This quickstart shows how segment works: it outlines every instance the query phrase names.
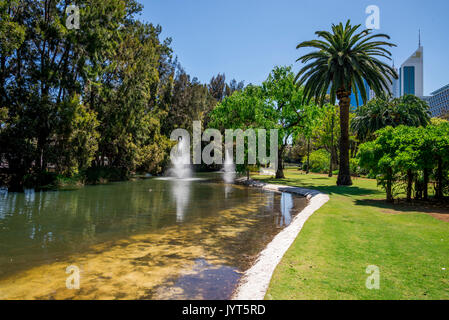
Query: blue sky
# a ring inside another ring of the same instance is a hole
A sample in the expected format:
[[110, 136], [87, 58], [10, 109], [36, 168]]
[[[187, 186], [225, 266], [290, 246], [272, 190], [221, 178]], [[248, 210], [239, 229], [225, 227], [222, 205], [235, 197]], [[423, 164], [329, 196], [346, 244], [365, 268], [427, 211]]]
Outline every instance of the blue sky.
[[172, 47], [182, 65], [188, 73], [207, 83], [213, 75], [224, 72], [229, 80], [233, 78], [256, 84], [261, 83], [275, 65], [293, 65], [296, 71], [300, 66], [295, 60], [307, 51], [296, 50], [296, 45], [301, 41], [315, 39], [315, 30], [329, 30], [332, 23], [336, 23], [350, 19], [354, 23], [361, 23], [364, 27], [367, 16], [365, 10], [368, 5], [377, 5], [380, 9], [380, 32], [389, 34], [398, 47], [392, 49], [393, 57], [397, 66], [403, 63], [418, 47], [418, 29], [421, 29], [422, 41], [424, 48], [424, 92], [427, 96], [433, 91], [449, 83], [449, 0], [430, 0], [426, 1], [408, 0], [294, 0], [165, 0], [139, 0], [145, 7], [140, 19], [161, 25], [163, 29], [162, 37], [173, 37]]

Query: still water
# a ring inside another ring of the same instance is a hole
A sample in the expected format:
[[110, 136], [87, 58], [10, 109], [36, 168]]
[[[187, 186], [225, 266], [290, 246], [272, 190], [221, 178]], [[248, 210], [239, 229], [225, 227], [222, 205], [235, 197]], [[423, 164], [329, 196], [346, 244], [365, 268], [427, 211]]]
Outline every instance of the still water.
[[[225, 185], [219, 181], [220, 175], [209, 176], [202, 179], [180, 180], [148, 179], [97, 186], [88, 186], [76, 191], [8, 193], [0, 190], [0, 299], [226, 299], [230, 297], [244, 271], [251, 266], [258, 254], [279, 231], [290, 223], [295, 214], [306, 206], [306, 199], [285, 193], [276, 193], [233, 185]], [[71, 274], [66, 272], [71, 265], [80, 271], [79, 290], [67, 289], [67, 279]]]

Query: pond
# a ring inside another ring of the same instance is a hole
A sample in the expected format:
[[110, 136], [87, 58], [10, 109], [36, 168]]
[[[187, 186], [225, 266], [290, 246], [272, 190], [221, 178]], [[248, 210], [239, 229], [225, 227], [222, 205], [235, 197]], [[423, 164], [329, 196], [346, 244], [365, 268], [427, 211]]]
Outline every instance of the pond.
[[[155, 178], [95, 186], [88, 186], [76, 191], [8, 193], [0, 190], [0, 299], [229, 299], [244, 271], [249, 268], [263, 249], [279, 231], [290, 223], [293, 217], [307, 205], [306, 199], [286, 193], [275, 193], [247, 187], [222, 183], [220, 174], [209, 175], [196, 179], [159, 179]], [[78, 290], [66, 288], [72, 269], [79, 271], [80, 279]]]

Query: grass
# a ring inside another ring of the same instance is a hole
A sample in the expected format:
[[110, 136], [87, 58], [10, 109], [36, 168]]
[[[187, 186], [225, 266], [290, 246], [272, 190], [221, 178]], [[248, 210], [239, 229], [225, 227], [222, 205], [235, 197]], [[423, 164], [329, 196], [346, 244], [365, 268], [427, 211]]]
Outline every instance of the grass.
[[[266, 182], [317, 189], [330, 195], [330, 201], [320, 209], [308, 220], [303, 229], [276, 269], [265, 299], [449, 299], [449, 223], [437, 219], [425, 213], [399, 209], [380, 200], [384, 198], [384, 192], [378, 188], [374, 180], [364, 179], [355, 179], [353, 187], [337, 187], [335, 178], [314, 174], [306, 175], [289, 168], [286, 172], [286, 179], [278, 180], [257, 176], [255, 178]], [[380, 290], [368, 290], [365, 285], [368, 275], [365, 270], [370, 264], [380, 267]]]

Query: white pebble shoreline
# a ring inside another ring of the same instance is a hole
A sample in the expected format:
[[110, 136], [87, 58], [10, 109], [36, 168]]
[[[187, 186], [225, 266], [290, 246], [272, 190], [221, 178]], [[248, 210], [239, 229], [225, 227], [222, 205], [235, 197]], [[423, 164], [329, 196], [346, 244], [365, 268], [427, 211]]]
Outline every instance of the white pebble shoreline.
[[291, 224], [280, 232], [266, 247], [260, 254], [254, 265], [245, 272], [231, 298], [233, 300], [263, 300], [267, 291], [271, 278], [276, 267], [280, 262], [285, 253], [292, 244], [308, 219], [313, 213], [329, 201], [329, 196], [318, 191], [295, 187], [280, 185], [265, 184], [261, 182], [250, 180], [242, 179], [237, 182], [253, 187], [257, 187], [270, 191], [291, 193], [306, 197], [309, 203], [301, 212], [296, 215]]

